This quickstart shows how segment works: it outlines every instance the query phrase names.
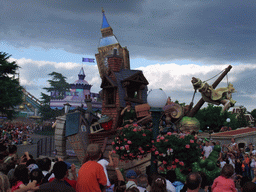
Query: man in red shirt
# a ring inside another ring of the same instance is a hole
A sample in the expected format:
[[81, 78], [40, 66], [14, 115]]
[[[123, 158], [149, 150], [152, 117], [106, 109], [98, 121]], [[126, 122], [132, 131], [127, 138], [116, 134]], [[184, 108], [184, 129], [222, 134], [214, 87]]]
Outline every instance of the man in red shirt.
[[101, 156], [101, 150], [99, 145], [97, 144], [91, 144], [87, 146], [87, 151], [86, 155], [88, 156], [89, 161], [85, 162], [80, 169], [78, 173], [78, 175], [76, 187], [76, 191], [79, 192], [101, 192], [100, 185], [105, 186], [106, 186], [107, 182], [103, 167], [98, 163], [97, 162]]

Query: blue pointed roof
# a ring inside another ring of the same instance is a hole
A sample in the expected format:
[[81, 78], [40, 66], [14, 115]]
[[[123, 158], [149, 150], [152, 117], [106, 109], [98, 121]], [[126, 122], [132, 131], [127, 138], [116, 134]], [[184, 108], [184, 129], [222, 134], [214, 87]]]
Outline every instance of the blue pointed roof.
[[111, 26], [108, 24], [103, 8], [102, 10], [103, 16], [103, 20], [101, 29], [106, 28]]

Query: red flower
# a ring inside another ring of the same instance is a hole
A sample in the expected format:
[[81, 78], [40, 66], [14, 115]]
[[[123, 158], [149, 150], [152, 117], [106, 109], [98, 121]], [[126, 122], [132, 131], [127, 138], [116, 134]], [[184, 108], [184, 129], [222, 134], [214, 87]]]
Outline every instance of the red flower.
[[166, 165], [168, 163], [165, 161], [163, 161], [163, 164]]
[[172, 168], [175, 169], [176, 169], [176, 165], [172, 165]]
[[190, 143], [194, 143], [194, 140], [190, 140]]
[[168, 166], [167, 169], [167, 170], [171, 170], [172, 168], [172, 166]]
[[159, 152], [157, 151], [155, 151], [155, 155], [159, 155]]
[[179, 159], [175, 159], [175, 162], [178, 163], [179, 161]]
[[137, 129], [135, 128], [132, 130], [135, 132], [137, 132]]
[[184, 162], [180, 162], [178, 163], [182, 166], [184, 166]]
[[126, 137], [125, 139], [124, 137], [124, 141], [127, 141]]
[[167, 132], [167, 135], [170, 136], [173, 134], [171, 132]]
[[128, 144], [132, 144], [132, 143], [129, 139], [127, 142]]
[[113, 141], [112, 144], [113, 145], [116, 143]]
[[182, 135], [181, 134], [180, 139], [184, 139], [184, 135]]
[[147, 135], [144, 133], [141, 135], [144, 137]]
[[134, 127], [138, 127], [138, 124], [133, 124]]
[[160, 172], [161, 171], [164, 171], [164, 168], [163, 167], [159, 167]]
[[151, 143], [154, 143], [154, 140], [152, 140]]
[[160, 139], [163, 140], [164, 140], [164, 136], [161, 136]]
[[157, 139], [157, 142], [160, 142], [160, 139]]
[[125, 149], [128, 150], [129, 150], [129, 145], [125, 145]]
[[144, 151], [143, 150], [140, 151], [143, 155]]
[[189, 149], [190, 147], [190, 145], [188, 143], [185, 147], [185, 148]]
[[114, 149], [119, 150], [119, 147], [118, 146]]
[[114, 150], [112, 150], [112, 153], [116, 154], [116, 151]]
[[194, 136], [194, 139], [197, 140], [197, 136]]
[[165, 139], [165, 142], [168, 142], [168, 139]]

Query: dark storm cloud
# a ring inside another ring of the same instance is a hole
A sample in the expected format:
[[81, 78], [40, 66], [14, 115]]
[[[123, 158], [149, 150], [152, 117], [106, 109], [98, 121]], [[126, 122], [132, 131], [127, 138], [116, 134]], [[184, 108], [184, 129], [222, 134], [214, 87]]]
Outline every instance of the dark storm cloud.
[[227, 62], [255, 62], [255, 56], [256, 30], [255, 25], [256, 21], [255, 12], [256, 2], [252, 0], [248, 1], [234, 0], [220, 1], [193, 0], [187, 1], [175, 0], [171, 1], [167, 0], [155, 1], [122, 1], [118, 0], [112, 1], [86, 1], [78, 0], [40, 1], [30, 0], [24, 1], [12, 0], [8, 1], [0, 0], [1, 31], [0, 33], [2, 40], [18, 47], [38, 46], [47, 49], [54, 48], [63, 49], [69, 52], [78, 53], [95, 54], [97, 51], [97, 45], [101, 36], [100, 29], [102, 20], [101, 7], [105, 9], [108, 21], [122, 46], [128, 46], [132, 58], [136, 57], [166, 61], [181, 59], [188, 59], [205, 63], [213, 64]]

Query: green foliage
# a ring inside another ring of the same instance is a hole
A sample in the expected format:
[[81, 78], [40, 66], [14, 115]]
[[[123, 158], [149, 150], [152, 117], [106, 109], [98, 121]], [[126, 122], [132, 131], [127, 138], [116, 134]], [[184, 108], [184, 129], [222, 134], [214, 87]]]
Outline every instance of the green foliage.
[[251, 112], [251, 114], [255, 120], [256, 118], [256, 109], [253, 109]]
[[[63, 99], [65, 96], [67, 91], [69, 91], [70, 86], [66, 81], [66, 76], [65, 78], [62, 74], [55, 72], [53, 72], [49, 74], [52, 78], [52, 80], [48, 80], [50, 87], [44, 89], [51, 93], [52, 92], [57, 96], [55, 97], [53, 98], [55, 99]], [[51, 109], [50, 104], [51, 97], [49, 95], [42, 93], [41, 94], [41, 100], [43, 104], [40, 108], [39, 110], [41, 114], [43, 120], [52, 119], [63, 114], [63, 110], [53, 109]]]
[[246, 119], [245, 115], [246, 109], [245, 110], [241, 110], [241, 112], [237, 115], [236, 119], [237, 118], [238, 123], [239, 127], [245, 127], [249, 125], [249, 123]]
[[187, 169], [187, 170], [191, 169], [193, 163], [199, 160], [200, 152], [198, 145], [196, 142], [196, 138], [192, 135], [181, 136], [172, 134], [171, 132], [168, 132], [167, 135], [158, 136], [154, 144], [153, 149], [155, 148], [154, 152], [160, 162], [161, 161], [163, 164], [165, 169], [170, 170], [170, 169], [174, 169], [177, 167], [183, 169]]
[[9, 62], [8, 59], [9, 59], [11, 55], [6, 54], [8, 53], [0, 52], [0, 112], [2, 115], [6, 115], [8, 119], [12, 119], [16, 113], [14, 109], [15, 107], [16, 106], [22, 103], [22, 97], [23, 95], [22, 88], [19, 83], [19, 81], [15, 76], [16, 72], [19, 67], [16, 63], [17, 62]]
[[53, 72], [49, 74], [52, 78], [52, 80], [48, 80], [50, 87], [48, 88], [43, 88], [49, 92], [54, 92], [56, 96], [55, 99], [63, 99], [65, 96], [67, 91], [69, 91], [70, 87], [69, 83], [66, 82], [66, 77], [61, 74], [56, 72]]
[[151, 142], [152, 134], [151, 130], [145, 129], [143, 129], [136, 124], [128, 126], [127, 124], [125, 127], [121, 128], [118, 129], [116, 136], [112, 144], [113, 146], [113, 152], [119, 155], [121, 161], [122, 160], [127, 160], [140, 159], [147, 155], [147, 153], [149, 153], [152, 146]]

